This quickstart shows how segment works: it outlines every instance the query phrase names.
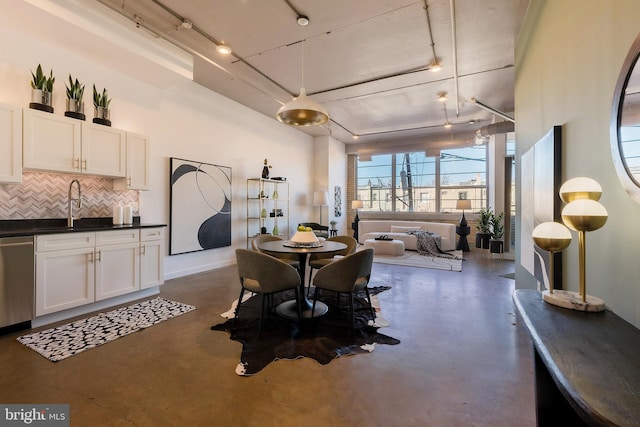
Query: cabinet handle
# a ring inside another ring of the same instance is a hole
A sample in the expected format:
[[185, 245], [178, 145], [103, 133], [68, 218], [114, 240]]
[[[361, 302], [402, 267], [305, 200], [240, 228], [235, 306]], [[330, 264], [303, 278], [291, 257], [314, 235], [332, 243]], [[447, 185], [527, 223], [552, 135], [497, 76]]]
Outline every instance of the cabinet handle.
[[130, 186], [131, 186], [131, 177], [127, 177], [127, 185]]
[[93, 263], [94, 261], [94, 254], [95, 253], [91, 252], [87, 254], [89, 258], [89, 263]]
[[83, 160], [82, 161], [82, 169], [86, 170], [87, 168], [87, 160], [85, 159]]
[[146, 245], [141, 245], [141, 255], [146, 255]]
[[79, 158], [75, 158], [74, 161], [74, 165], [72, 166], [76, 169], [80, 169], [80, 160]]
[[101, 261], [101, 251], [99, 250], [97, 251], [96, 252], [96, 260], [97, 262]]

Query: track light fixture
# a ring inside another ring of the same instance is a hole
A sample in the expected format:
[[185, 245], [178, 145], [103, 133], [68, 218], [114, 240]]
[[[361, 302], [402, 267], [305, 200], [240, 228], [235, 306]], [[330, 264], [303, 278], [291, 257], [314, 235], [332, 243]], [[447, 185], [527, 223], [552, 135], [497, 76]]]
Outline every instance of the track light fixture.
[[228, 55], [232, 53], [232, 49], [230, 45], [229, 45], [224, 42], [220, 42], [216, 47], [216, 51], [221, 54], [224, 55]]

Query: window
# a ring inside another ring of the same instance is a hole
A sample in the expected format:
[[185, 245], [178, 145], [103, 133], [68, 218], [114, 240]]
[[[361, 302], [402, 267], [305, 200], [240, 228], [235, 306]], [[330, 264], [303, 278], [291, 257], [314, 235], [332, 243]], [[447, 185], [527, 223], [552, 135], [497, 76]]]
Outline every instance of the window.
[[387, 212], [454, 212], [457, 198], [466, 198], [472, 200], [472, 209], [476, 210], [485, 205], [486, 195], [486, 146], [474, 146], [457, 149], [442, 150], [439, 156], [428, 156], [423, 152], [398, 153], [372, 156], [370, 160], [357, 162], [357, 198], [363, 201], [363, 210]]

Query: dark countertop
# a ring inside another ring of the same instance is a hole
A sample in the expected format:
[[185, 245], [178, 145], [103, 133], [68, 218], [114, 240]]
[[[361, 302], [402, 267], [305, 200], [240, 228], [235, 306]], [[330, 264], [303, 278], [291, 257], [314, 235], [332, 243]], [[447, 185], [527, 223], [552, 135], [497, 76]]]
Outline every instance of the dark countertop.
[[140, 222], [140, 217], [135, 217], [132, 225], [113, 225], [111, 217], [89, 218], [76, 219], [72, 228], [67, 227], [67, 218], [41, 219], [0, 220], [0, 237], [6, 237], [29, 236], [47, 234], [82, 232], [101, 231], [128, 229], [135, 229], [161, 227], [166, 227], [166, 224], [149, 224]]

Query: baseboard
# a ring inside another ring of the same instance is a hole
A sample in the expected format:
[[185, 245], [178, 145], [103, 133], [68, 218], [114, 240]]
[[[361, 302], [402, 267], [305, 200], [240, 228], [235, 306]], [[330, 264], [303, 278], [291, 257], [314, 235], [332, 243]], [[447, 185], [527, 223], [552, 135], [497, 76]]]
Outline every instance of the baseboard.
[[146, 289], [101, 301], [99, 301], [89, 304], [42, 316], [36, 318], [31, 321], [32, 328], [35, 328], [79, 316], [89, 313], [109, 308], [136, 300], [159, 294], [159, 286]]
[[235, 265], [235, 259], [236, 258], [216, 263], [205, 264], [185, 269], [177, 270], [170, 272], [164, 274], [165, 281], [168, 280], [186, 276], [190, 275], [204, 272], [228, 266]]

